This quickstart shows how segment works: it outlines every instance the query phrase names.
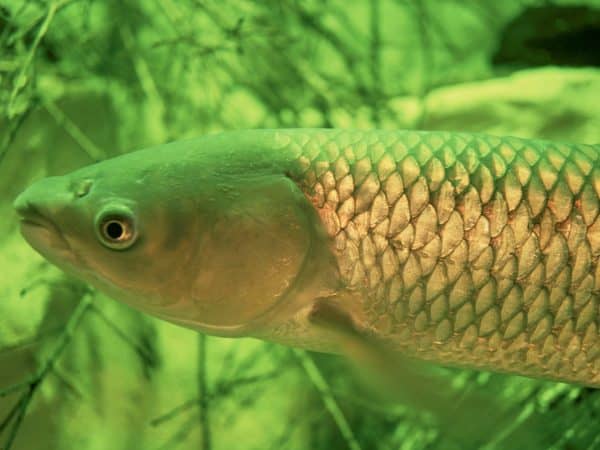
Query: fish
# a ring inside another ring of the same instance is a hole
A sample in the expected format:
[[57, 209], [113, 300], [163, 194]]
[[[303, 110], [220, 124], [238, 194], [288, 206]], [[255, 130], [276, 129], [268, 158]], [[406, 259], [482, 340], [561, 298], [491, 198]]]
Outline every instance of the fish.
[[45, 178], [32, 184], [13, 201], [25, 240], [50, 262], [115, 299], [161, 319], [208, 334], [232, 337], [253, 337], [305, 349], [335, 353], [368, 354], [372, 348], [389, 358], [390, 352], [441, 365], [493, 371], [600, 387], [600, 145], [583, 145], [472, 133], [402, 130], [262, 129], [230, 131], [151, 147], [95, 163], [65, 175]]

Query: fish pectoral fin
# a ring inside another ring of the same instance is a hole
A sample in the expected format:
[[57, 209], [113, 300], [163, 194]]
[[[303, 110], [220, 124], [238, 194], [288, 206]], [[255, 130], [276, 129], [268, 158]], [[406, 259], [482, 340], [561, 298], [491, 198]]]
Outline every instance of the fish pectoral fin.
[[366, 378], [373, 387], [387, 398], [391, 396], [396, 400], [401, 402], [418, 403], [425, 409], [438, 409], [440, 404], [438, 396], [431, 396], [431, 386], [435, 383], [432, 372], [441, 370], [440, 368], [424, 361], [417, 360], [392, 349], [385, 342], [370, 331], [360, 327], [349, 312], [344, 309], [341, 304], [334, 299], [324, 298], [316, 301], [308, 317], [310, 322], [336, 342], [338, 351], [349, 359]]
[[[491, 395], [477, 388], [462, 393], [452, 386], [452, 373], [455, 369], [444, 368], [429, 362], [413, 358], [394, 349], [383, 339], [372, 332], [360, 327], [349, 312], [344, 309], [341, 303], [332, 298], [323, 298], [315, 302], [308, 316], [310, 323], [337, 343], [339, 352], [349, 359], [366, 385], [383, 403], [402, 404], [409, 407], [409, 411], [429, 414], [445, 434], [460, 443], [483, 445], [503, 426], [507, 426], [512, 418]], [[527, 441], [529, 434], [527, 433], [519, 439]]]

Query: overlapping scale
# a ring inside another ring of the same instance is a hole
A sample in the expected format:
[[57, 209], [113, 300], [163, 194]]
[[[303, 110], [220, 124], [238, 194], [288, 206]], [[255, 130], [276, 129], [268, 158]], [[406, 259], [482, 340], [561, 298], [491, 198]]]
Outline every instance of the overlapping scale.
[[294, 152], [296, 181], [315, 207], [332, 241], [342, 280], [348, 289], [362, 291], [367, 322], [361, 325], [393, 341], [400, 348], [440, 362], [516, 372], [600, 385], [600, 214], [600, 148], [466, 134], [403, 132], [367, 132], [321, 131], [298, 133], [290, 131], [289, 150]]

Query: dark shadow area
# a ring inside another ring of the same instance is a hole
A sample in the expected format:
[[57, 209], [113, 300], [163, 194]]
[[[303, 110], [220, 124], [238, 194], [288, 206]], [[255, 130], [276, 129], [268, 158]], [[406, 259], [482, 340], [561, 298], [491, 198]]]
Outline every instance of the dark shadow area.
[[600, 52], [597, 47], [600, 40], [600, 10], [589, 6], [570, 6], [546, 5], [545, 6], [528, 8], [507, 24], [501, 34], [498, 48], [492, 59], [494, 65], [507, 65], [521, 67], [533, 67], [547, 65], [570, 66], [575, 67], [600, 65]]

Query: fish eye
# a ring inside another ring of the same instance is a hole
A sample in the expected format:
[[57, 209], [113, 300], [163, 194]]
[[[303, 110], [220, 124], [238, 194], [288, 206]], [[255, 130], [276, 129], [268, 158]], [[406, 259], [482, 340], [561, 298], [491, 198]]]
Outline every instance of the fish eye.
[[123, 250], [131, 247], [137, 238], [137, 234], [134, 220], [131, 212], [123, 208], [119, 208], [119, 210], [110, 210], [101, 212], [96, 219], [96, 233], [101, 243], [108, 248], [116, 250]]

